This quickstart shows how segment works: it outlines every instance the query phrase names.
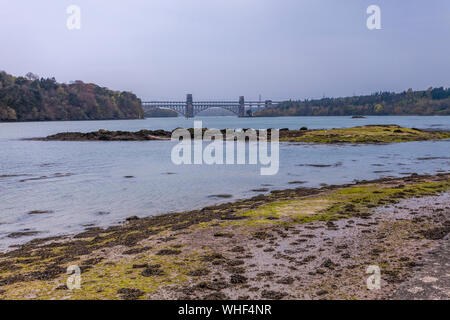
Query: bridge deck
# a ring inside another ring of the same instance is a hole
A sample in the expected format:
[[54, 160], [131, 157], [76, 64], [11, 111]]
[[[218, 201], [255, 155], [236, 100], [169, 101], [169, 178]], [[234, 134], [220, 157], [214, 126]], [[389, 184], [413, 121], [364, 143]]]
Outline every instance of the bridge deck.
[[241, 117], [245, 116], [245, 107], [267, 107], [279, 104], [282, 102], [269, 100], [263, 101], [245, 101], [244, 97], [242, 97], [237, 101], [217, 100], [193, 101], [192, 96], [189, 94], [186, 101], [145, 101], [141, 104], [147, 109], [161, 108], [170, 109], [179, 113], [189, 118], [200, 112], [210, 108], [222, 108], [230, 111]]

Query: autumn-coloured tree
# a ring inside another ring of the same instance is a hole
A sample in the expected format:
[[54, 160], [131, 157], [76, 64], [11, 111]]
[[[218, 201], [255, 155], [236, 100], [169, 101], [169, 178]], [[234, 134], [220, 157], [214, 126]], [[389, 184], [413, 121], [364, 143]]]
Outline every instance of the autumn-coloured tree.
[[0, 121], [37, 121], [60, 120], [94, 120], [117, 119], [138, 119], [143, 118], [143, 112], [140, 100], [133, 93], [112, 91], [93, 84], [87, 84], [80, 81], [76, 81], [70, 84], [60, 84], [53, 78], [41, 79], [36, 75], [29, 73], [24, 77], [15, 77], [4, 72], [0, 72]]

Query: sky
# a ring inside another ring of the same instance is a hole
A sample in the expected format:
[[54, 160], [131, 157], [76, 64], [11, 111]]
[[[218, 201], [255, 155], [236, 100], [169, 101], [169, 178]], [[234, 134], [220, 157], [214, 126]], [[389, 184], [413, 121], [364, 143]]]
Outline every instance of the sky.
[[[300, 99], [368, 94], [379, 91], [399, 91], [432, 87], [450, 86], [450, 0], [344, 0], [102, 0], [13, 0], [0, 0], [0, 69], [17, 76], [32, 72], [42, 77], [54, 77], [60, 82], [79, 80], [90, 82], [115, 90], [132, 91], [143, 100], [184, 99], [187, 93], [192, 93], [195, 99], [236, 99], [243, 94], [247, 100], [257, 99], [260, 94], [263, 100]], [[369, 16], [366, 11], [370, 5], [378, 5], [381, 10], [381, 30], [368, 30], [366, 23]], [[67, 9], [71, 4], [81, 8], [81, 30], [67, 29]]]

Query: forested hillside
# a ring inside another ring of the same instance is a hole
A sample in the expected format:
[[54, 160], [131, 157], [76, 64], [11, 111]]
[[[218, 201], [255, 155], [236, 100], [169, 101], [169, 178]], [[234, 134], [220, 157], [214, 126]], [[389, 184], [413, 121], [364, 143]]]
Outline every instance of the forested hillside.
[[326, 98], [314, 100], [294, 101], [287, 101], [275, 107], [263, 110], [254, 114], [254, 116], [335, 116], [358, 115], [450, 115], [450, 88], [430, 88], [424, 91], [414, 91], [410, 89], [401, 93], [381, 92], [370, 95], [339, 98]]
[[44, 79], [30, 73], [25, 77], [15, 77], [4, 72], [0, 72], [0, 121], [37, 121], [60, 120], [95, 120], [118, 119], [138, 119], [143, 118], [143, 112], [140, 100], [133, 93], [112, 91], [93, 84], [77, 81], [70, 84], [59, 83], [53, 78]]
[[178, 117], [178, 113], [177, 112], [172, 110], [159, 108], [155, 108], [155, 109], [144, 110], [145, 114], [145, 117], [150, 118], [155, 118], [174, 117]]

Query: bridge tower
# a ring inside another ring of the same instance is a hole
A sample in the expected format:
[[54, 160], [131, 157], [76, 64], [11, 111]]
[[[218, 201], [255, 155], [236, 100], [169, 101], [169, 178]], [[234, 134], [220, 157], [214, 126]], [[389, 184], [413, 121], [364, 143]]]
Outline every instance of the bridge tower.
[[186, 108], [185, 112], [186, 118], [194, 118], [194, 112], [193, 99], [193, 95], [191, 94], [187, 94], [186, 104]]
[[240, 96], [239, 101], [238, 116], [241, 117], [245, 117], [245, 100], [244, 96]]

